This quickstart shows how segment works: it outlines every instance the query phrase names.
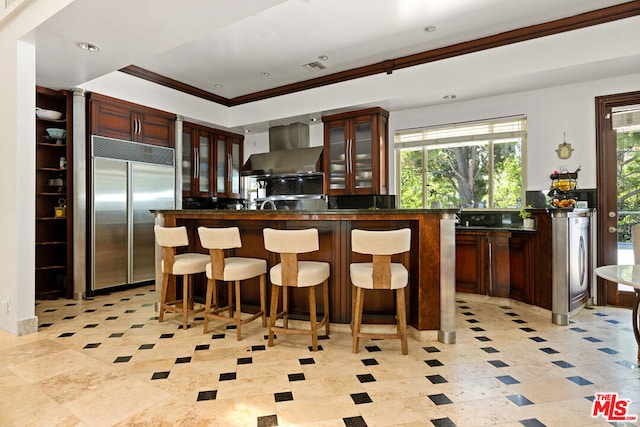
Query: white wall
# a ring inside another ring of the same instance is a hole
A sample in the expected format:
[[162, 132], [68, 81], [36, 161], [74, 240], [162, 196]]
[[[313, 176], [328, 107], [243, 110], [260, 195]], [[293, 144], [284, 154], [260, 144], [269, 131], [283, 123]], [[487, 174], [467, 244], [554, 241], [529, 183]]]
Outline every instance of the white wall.
[[[582, 169], [578, 176], [578, 185], [582, 188], [595, 188], [596, 184], [595, 113], [595, 97], [599, 96], [640, 90], [640, 74], [561, 86], [469, 101], [453, 102], [449, 104], [401, 111], [395, 111], [390, 114], [390, 139], [397, 130], [522, 114], [527, 116], [528, 135], [527, 140], [527, 190], [538, 190], [547, 189], [550, 184], [549, 174], [555, 169], [559, 170], [565, 168], [573, 172], [580, 165]], [[554, 150], [563, 140], [565, 131], [567, 141], [575, 150], [569, 160], [561, 161]], [[391, 167], [392, 188], [395, 188], [395, 152]]]
[[35, 46], [18, 40], [70, 1], [53, 0], [45, 2], [25, 2], [19, 13], [2, 16], [0, 36], [0, 49], [2, 61], [0, 68], [0, 128], [2, 132], [0, 143], [0, 158], [4, 160], [0, 172], [0, 195], [3, 207], [0, 211], [0, 234], [3, 240], [3, 249], [0, 264], [2, 275], [0, 282], [0, 328], [17, 335], [27, 334], [37, 330], [34, 303], [35, 231], [35, 143]]

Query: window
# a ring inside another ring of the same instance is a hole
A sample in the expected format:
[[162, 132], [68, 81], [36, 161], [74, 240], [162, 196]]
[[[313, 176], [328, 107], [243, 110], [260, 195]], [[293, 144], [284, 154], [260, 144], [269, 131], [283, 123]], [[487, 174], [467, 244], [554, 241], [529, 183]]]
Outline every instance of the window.
[[395, 136], [395, 143], [400, 195], [399, 205], [403, 208], [421, 208], [433, 206], [472, 208], [521, 208], [524, 195], [524, 169], [523, 153], [526, 137], [526, 117], [512, 117], [434, 127], [416, 130], [398, 131]]

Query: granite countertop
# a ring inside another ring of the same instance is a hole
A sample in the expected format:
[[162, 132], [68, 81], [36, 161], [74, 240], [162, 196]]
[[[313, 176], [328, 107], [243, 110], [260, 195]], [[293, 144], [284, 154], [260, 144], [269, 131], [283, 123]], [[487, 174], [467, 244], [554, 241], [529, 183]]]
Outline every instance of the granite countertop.
[[434, 213], [438, 214], [447, 213], [453, 214], [459, 212], [460, 209], [381, 209], [337, 209], [315, 210], [293, 210], [281, 209], [277, 210], [269, 209], [262, 210], [250, 209], [246, 210], [218, 209], [191, 209], [169, 210], [151, 210], [152, 213], [191, 214], [205, 214], [218, 215], [234, 213], [239, 215], [258, 214], [277, 214], [318, 215], [365, 214], [417, 214]]
[[472, 225], [468, 226], [462, 225], [456, 225], [456, 231], [515, 231], [532, 232], [536, 232], [536, 229], [526, 228], [520, 225], [491, 226]]

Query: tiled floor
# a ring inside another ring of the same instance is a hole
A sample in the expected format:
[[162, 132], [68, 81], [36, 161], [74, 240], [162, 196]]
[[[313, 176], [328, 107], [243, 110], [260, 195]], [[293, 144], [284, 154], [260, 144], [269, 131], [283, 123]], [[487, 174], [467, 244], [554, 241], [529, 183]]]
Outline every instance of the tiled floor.
[[129, 426], [277, 426], [302, 425], [325, 426], [576, 426], [609, 425], [603, 417], [591, 418], [594, 395], [598, 392], [617, 392], [620, 399], [631, 399], [628, 415], [640, 415], [640, 371], [637, 364], [635, 343], [630, 326], [631, 310], [599, 307], [582, 311], [568, 327], [552, 325], [549, 313], [521, 304], [458, 294], [457, 344], [409, 339], [409, 356], [402, 356], [398, 341], [363, 341], [359, 354], [352, 354], [349, 329], [337, 325], [318, 353], [309, 352], [309, 337], [282, 336], [272, 348], [266, 347], [265, 330], [255, 321], [243, 328], [244, 339], [237, 343], [234, 332], [213, 321], [208, 334], [202, 334], [202, 321], [196, 319], [188, 330], [181, 330], [179, 315], [171, 315], [160, 325], [153, 307], [154, 291], [148, 286], [80, 302], [68, 300], [44, 301], [36, 305], [41, 332], [17, 338], [0, 331], [0, 425]]

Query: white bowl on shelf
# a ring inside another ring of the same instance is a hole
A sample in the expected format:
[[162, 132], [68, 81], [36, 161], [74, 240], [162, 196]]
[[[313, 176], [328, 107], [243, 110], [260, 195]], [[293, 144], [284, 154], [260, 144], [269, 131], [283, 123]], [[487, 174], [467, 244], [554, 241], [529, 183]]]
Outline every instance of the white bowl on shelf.
[[62, 116], [62, 112], [60, 112], [53, 110], [49, 110], [38, 108], [36, 108], [36, 115], [38, 118], [52, 120], [59, 120]]
[[65, 137], [66, 135], [66, 130], [62, 129], [54, 128], [47, 128], [46, 130], [50, 138], [55, 139], [61, 139]]

